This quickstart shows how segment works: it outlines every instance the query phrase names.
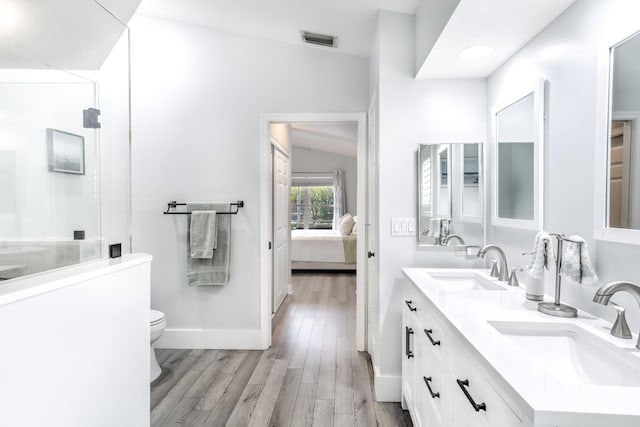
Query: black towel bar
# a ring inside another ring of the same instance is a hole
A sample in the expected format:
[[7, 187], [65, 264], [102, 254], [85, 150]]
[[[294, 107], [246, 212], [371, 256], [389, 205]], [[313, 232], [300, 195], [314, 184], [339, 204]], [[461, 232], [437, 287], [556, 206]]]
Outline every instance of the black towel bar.
[[[179, 214], [186, 215], [190, 214], [190, 212], [175, 212], [170, 209], [174, 209], [178, 206], [186, 206], [187, 203], [178, 202], [174, 201], [170, 201], [167, 205], [167, 209], [162, 213], [166, 215], [168, 214], [177, 215]], [[230, 207], [230, 212], [217, 212], [218, 215], [234, 215], [238, 213], [238, 209], [244, 207], [244, 201], [238, 201], [236, 202], [229, 203]]]

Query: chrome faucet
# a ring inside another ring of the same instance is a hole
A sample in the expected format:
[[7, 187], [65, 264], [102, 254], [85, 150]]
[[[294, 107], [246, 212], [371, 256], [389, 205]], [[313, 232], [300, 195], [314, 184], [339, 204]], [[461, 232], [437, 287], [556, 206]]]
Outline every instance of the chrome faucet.
[[[616, 293], [620, 291], [625, 291], [634, 296], [634, 297], [640, 306], [640, 285], [633, 282], [621, 281], [613, 281], [605, 284], [597, 290], [596, 294], [594, 295], [593, 302], [607, 306], [611, 297]], [[640, 349], [640, 335], [635, 347]]]
[[506, 256], [503, 250], [499, 247], [492, 244], [490, 244], [485, 246], [478, 252], [477, 257], [479, 258], [483, 258], [489, 250], [493, 249], [498, 253], [500, 260], [500, 264], [498, 280], [502, 281], [508, 281], [508, 268], [507, 263]]
[[449, 241], [453, 239], [457, 239], [460, 243], [461, 245], [465, 245], [465, 243], [463, 239], [460, 235], [456, 234], [449, 234], [443, 241], [443, 245], [448, 245]]

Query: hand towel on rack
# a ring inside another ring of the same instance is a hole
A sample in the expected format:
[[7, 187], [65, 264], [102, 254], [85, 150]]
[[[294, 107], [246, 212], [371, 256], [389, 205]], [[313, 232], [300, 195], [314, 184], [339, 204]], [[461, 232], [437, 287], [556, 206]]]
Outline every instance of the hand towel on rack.
[[569, 237], [569, 239], [579, 243], [565, 240], [564, 245], [562, 261], [560, 272], [561, 275], [578, 283], [585, 284], [592, 284], [597, 282], [598, 278], [589, 257], [586, 242], [581, 236], [574, 235]]
[[544, 231], [537, 232], [534, 242], [531, 264], [527, 266], [527, 271], [530, 276], [536, 279], [540, 279], [543, 277], [544, 267], [549, 268], [549, 266], [555, 264], [555, 259], [552, 247], [552, 243], [550, 235]]
[[[213, 254], [212, 258], [193, 258], [189, 249], [187, 253], [187, 274], [188, 284], [192, 286], [215, 285], [224, 285], [229, 281], [231, 215], [222, 215], [221, 212], [227, 212], [229, 209], [229, 203], [187, 203], [187, 212], [207, 210], [212, 211], [217, 211], [216, 219], [217, 227], [217, 247], [213, 250]], [[188, 223], [187, 227], [188, 233], [187, 242], [191, 240], [190, 229], [191, 215], [188, 215]]]
[[189, 230], [190, 238], [189, 242], [190, 248], [190, 256], [193, 258], [212, 258], [214, 250], [217, 248], [217, 232], [216, 211], [208, 210], [207, 211], [193, 210], [190, 216], [190, 226]]
[[436, 238], [440, 238], [441, 234], [441, 226], [443, 219], [444, 218], [442, 218], [435, 217], [430, 219], [430, 226], [428, 236], [431, 237]]

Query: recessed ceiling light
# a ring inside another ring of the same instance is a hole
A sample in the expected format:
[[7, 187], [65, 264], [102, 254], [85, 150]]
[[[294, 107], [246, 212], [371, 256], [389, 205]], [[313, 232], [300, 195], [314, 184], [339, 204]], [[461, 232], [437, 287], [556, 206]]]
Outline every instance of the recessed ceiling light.
[[477, 45], [475, 46], [471, 46], [464, 49], [458, 53], [458, 57], [463, 60], [469, 61], [481, 59], [490, 56], [494, 49], [490, 46], [482, 45]]

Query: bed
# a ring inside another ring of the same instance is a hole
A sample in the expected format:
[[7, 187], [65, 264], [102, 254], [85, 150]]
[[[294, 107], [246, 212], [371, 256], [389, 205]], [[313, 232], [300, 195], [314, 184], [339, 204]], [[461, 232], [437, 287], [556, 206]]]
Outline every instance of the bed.
[[291, 264], [293, 270], [300, 269], [325, 270], [356, 270], [356, 257], [357, 235], [341, 235], [338, 230], [312, 230], [298, 229], [291, 232]]

